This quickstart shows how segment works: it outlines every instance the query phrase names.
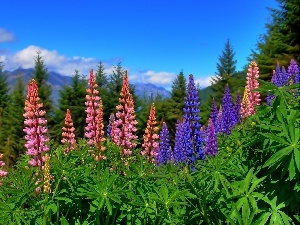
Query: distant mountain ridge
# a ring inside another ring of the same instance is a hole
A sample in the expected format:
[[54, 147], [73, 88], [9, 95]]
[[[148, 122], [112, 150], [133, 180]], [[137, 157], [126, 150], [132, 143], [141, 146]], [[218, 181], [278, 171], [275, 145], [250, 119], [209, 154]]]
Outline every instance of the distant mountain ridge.
[[[145, 96], [150, 97], [152, 93], [154, 95], [152, 96], [160, 95], [164, 98], [170, 97], [171, 93], [169, 91], [162, 87], [157, 86], [151, 83], [132, 82], [132, 83], [135, 87], [136, 93], [136, 95], [141, 97]], [[65, 84], [67, 85], [71, 84], [72, 76], [65, 76], [53, 71], [49, 71], [48, 74], [49, 74], [48, 79], [49, 84], [52, 86], [52, 98], [55, 104], [57, 103], [59, 96], [59, 90], [61, 90]], [[33, 73], [34, 73], [34, 69], [32, 68], [26, 69], [20, 68], [13, 71], [9, 71], [5, 70], [4, 73], [7, 77], [7, 81], [11, 89], [12, 89], [19, 75], [21, 75], [25, 84], [27, 84], [32, 77]]]

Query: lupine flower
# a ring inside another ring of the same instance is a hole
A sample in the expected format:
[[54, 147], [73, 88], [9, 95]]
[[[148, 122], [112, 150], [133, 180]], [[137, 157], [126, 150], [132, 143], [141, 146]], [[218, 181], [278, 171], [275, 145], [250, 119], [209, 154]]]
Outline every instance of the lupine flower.
[[188, 160], [188, 154], [194, 155], [193, 154], [192, 147], [191, 132], [190, 134], [189, 123], [186, 121], [182, 121], [178, 120], [176, 126], [175, 140], [174, 151], [174, 158], [175, 164], [183, 163], [184, 165], [187, 164]]
[[42, 170], [44, 160], [45, 162], [44, 153], [49, 151], [49, 147], [46, 143], [50, 140], [46, 135], [47, 131], [47, 121], [44, 117], [46, 112], [42, 110], [43, 104], [39, 102], [40, 98], [38, 96], [38, 87], [36, 82], [33, 78], [28, 84], [28, 88], [27, 95], [24, 108], [25, 112], [23, 115], [25, 119], [24, 123], [26, 127], [22, 130], [26, 133], [25, 138], [26, 142], [25, 146], [27, 150], [27, 155], [33, 156], [29, 162], [30, 165], [34, 166], [38, 166]]
[[199, 106], [200, 104], [199, 99], [198, 92], [195, 85], [193, 76], [191, 73], [189, 76], [189, 82], [187, 88], [184, 105], [183, 113], [183, 117], [185, 120], [189, 125], [191, 136], [192, 147], [191, 152], [194, 154], [188, 154], [189, 160], [189, 165], [193, 165], [195, 161], [195, 158], [200, 159], [204, 159], [203, 142], [203, 141], [200, 136], [200, 117], [199, 115], [200, 111]]
[[107, 128], [107, 137], [111, 137], [112, 126], [114, 121], [115, 121], [115, 118], [113, 113], [111, 113], [109, 118], [109, 122]]
[[[295, 60], [293, 58], [290, 62], [290, 64], [288, 68], [288, 71], [289, 77], [292, 77], [291, 83], [296, 83], [300, 82], [300, 72], [299, 67]], [[297, 91], [295, 94], [294, 92], [294, 96], [297, 97], [298, 95]], [[297, 90], [299, 93], [300, 89]]]
[[132, 149], [137, 145], [134, 141], [138, 138], [134, 133], [137, 131], [136, 126], [137, 122], [135, 118], [134, 103], [133, 97], [129, 90], [129, 86], [127, 72], [126, 70], [123, 80], [123, 83], [121, 91], [119, 100], [120, 104], [115, 108], [119, 111], [116, 114], [116, 119], [113, 124], [114, 129], [111, 133], [111, 137], [114, 143], [121, 147], [122, 151], [122, 155], [127, 157], [132, 154]]
[[217, 120], [215, 126], [215, 131], [217, 134], [221, 132], [222, 128], [221, 130], [222, 120], [222, 105], [220, 105], [220, 108], [219, 108]]
[[[2, 185], [1, 181], [1, 177], [5, 177], [7, 174], [7, 172], [3, 170], [0, 169], [0, 185]], [[1, 159], [0, 162], [0, 168], [4, 166], [5, 164]], [[3, 156], [3, 154], [0, 154], [0, 160]]]
[[237, 124], [239, 124], [241, 121], [241, 107], [242, 101], [240, 91], [238, 91], [236, 98], [236, 100], [234, 106], [235, 122]]
[[211, 119], [210, 118], [208, 122], [207, 133], [207, 137], [205, 150], [205, 154], [207, 155], [211, 155], [213, 156], [217, 154], [218, 149], [217, 138], [214, 128], [214, 124], [213, 124]]
[[215, 125], [216, 125], [218, 114], [218, 109], [214, 98], [213, 97], [211, 108], [210, 118], [214, 124]]
[[86, 132], [85, 131], [85, 136], [88, 140], [88, 145], [93, 145], [94, 143], [95, 138], [96, 134], [96, 121], [97, 109], [99, 106], [100, 97], [97, 95], [99, 95], [99, 91], [97, 90], [98, 86], [95, 81], [93, 70], [90, 70], [90, 75], [88, 83], [88, 87], [85, 92], [87, 92], [85, 105], [87, 106], [87, 109], [85, 110], [87, 114], [86, 120], [86, 124], [87, 124], [85, 128]]
[[44, 193], [50, 193], [51, 189], [50, 182], [50, 157], [48, 153], [45, 156], [45, 161], [44, 172], [43, 170], [44, 174], [43, 178], [44, 180], [44, 186], [43, 184]]
[[150, 162], [155, 162], [155, 159], [158, 153], [159, 145], [158, 138], [159, 140], [159, 135], [157, 134], [158, 128], [156, 125], [157, 123], [155, 113], [155, 108], [154, 103], [151, 105], [150, 112], [145, 133], [143, 136], [144, 141], [142, 145], [143, 149], [142, 148], [141, 154], [146, 157], [149, 161]]
[[245, 87], [244, 92], [242, 103], [241, 110], [241, 114], [242, 118], [243, 118], [253, 115], [255, 112], [255, 110], [252, 104], [249, 103], [249, 99], [248, 94], [249, 93], [247, 87]]
[[171, 160], [170, 142], [169, 137], [169, 131], [165, 122], [163, 122], [162, 128], [159, 135], [160, 139], [159, 146], [159, 148], [156, 160], [157, 164], [158, 165], [162, 164], [166, 164], [167, 162]]
[[73, 123], [70, 110], [68, 108], [66, 113], [65, 120], [65, 126], [61, 129], [63, 130], [62, 134], [62, 138], [63, 137], [61, 141], [64, 145], [65, 143], [65, 154], [74, 149], [75, 147], [76, 142], [75, 139], [75, 132], [74, 134], [75, 128], [73, 127]]
[[104, 137], [104, 132], [103, 115], [103, 107], [101, 99], [97, 110], [96, 123], [96, 133], [95, 137], [94, 142], [98, 151], [96, 155], [95, 156], [95, 160], [97, 161], [101, 159], [106, 159], [106, 157], [102, 155], [102, 153], [105, 149], [104, 145], [103, 147], [103, 143], [106, 139]]
[[234, 114], [232, 98], [228, 84], [227, 84], [225, 88], [224, 93], [222, 100], [222, 115], [221, 128], [221, 132], [227, 135], [228, 135], [232, 132], [231, 131], [235, 124], [235, 114]]
[[249, 66], [247, 76], [247, 82], [248, 96], [250, 104], [252, 104], [254, 109], [257, 105], [260, 105], [260, 101], [261, 101], [260, 97], [260, 93], [257, 91], [252, 91], [260, 86], [257, 79], [259, 78], [259, 69], [255, 61], [252, 61]]
[[200, 131], [201, 137], [204, 143], [206, 143], [207, 139], [207, 130], [204, 124], [200, 129]]

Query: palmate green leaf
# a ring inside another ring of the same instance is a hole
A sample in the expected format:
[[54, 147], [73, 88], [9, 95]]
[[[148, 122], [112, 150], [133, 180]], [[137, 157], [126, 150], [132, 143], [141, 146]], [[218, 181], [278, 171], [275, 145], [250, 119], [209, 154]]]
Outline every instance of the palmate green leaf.
[[300, 149], [298, 148], [294, 148], [294, 151], [295, 163], [299, 173], [300, 170], [300, 159], [299, 161], [300, 157]]
[[61, 225], [69, 225], [69, 223], [65, 217], [63, 215], [60, 220], [61, 221]]
[[278, 161], [284, 157], [288, 156], [293, 150], [293, 147], [289, 146], [287, 147], [282, 149], [274, 154], [267, 160], [263, 166], [263, 168], [268, 167], [273, 165]]
[[291, 144], [287, 142], [284, 138], [277, 136], [273, 134], [267, 133], [257, 132], [260, 134], [263, 136], [264, 136], [279, 143], [286, 144], [284, 145], [289, 145]]

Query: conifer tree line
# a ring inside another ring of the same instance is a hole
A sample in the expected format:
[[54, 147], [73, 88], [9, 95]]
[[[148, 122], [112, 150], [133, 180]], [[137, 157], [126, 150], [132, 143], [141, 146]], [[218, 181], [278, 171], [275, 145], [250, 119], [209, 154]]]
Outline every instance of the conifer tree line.
[[[271, 21], [266, 24], [266, 33], [261, 35], [257, 43], [257, 49], [253, 50], [249, 57], [249, 61], [253, 59], [258, 63], [262, 79], [270, 81], [272, 76], [273, 65], [277, 63], [286, 67], [289, 63], [289, 59], [294, 58], [298, 63], [300, 58], [299, 49], [300, 40], [299, 33], [300, 16], [299, 10], [300, 0], [277, 0], [279, 6], [278, 9], [270, 9]], [[66, 110], [70, 109], [74, 125], [76, 138], [84, 137], [84, 131], [86, 114], [85, 108], [87, 80], [79, 71], [75, 70], [70, 84], [64, 86], [59, 93], [58, 105], [54, 106], [51, 96], [52, 90], [48, 82], [48, 71], [41, 53], [34, 58], [35, 68], [32, 78], [36, 80], [39, 87], [38, 94], [45, 110], [51, 139], [60, 142]], [[15, 163], [20, 155], [25, 152], [24, 145], [23, 119], [25, 95], [25, 84], [20, 73], [17, 81], [10, 91], [4, 72], [5, 66], [0, 61], [0, 153], [3, 153], [6, 165], [10, 166]], [[137, 125], [138, 146], [142, 146], [142, 140], [152, 102], [156, 109], [156, 118], [161, 128], [164, 121], [169, 128], [171, 144], [174, 145], [176, 122], [183, 117], [182, 110], [184, 106], [184, 99], [187, 87], [187, 75], [181, 70], [174, 80], [172, 85], [170, 98], [164, 98], [159, 95], [148, 97], [139, 97], [135, 95], [134, 85], [130, 85], [130, 91], [133, 95], [138, 124]], [[210, 87], [198, 91], [200, 100], [200, 109], [201, 125], [207, 125], [212, 103], [219, 107], [227, 83], [235, 100], [239, 94], [244, 92], [246, 71], [236, 71], [236, 61], [234, 49], [229, 39], [227, 39], [224, 48], [219, 57], [214, 78], [212, 78]], [[103, 120], [106, 129], [111, 114], [116, 112], [116, 104], [117, 106], [122, 85], [123, 76], [125, 71], [120, 62], [115, 65], [112, 74], [106, 74], [104, 64], [100, 61], [96, 69], [95, 78], [100, 94], [103, 106]]]

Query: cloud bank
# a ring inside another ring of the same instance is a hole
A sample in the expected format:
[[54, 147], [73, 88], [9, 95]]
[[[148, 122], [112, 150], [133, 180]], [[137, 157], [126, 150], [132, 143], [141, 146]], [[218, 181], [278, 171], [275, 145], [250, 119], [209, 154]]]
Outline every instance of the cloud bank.
[[[25, 69], [29, 68], [33, 68], [35, 63], [34, 59], [39, 51], [49, 71], [54, 71], [59, 73], [63, 75], [70, 76], [74, 74], [75, 69], [79, 71], [80, 74], [88, 74], [91, 68], [92, 69], [96, 70], [100, 59], [92, 58], [87, 58], [78, 56], [70, 57], [65, 56], [60, 54], [55, 50], [50, 50], [39, 47], [34, 45], [30, 45], [30, 46], [15, 53], [11, 53], [0, 49], [0, 61], [3, 61], [6, 70], [14, 70], [20, 67]], [[155, 71], [150, 69], [144, 70], [139, 70], [135, 71], [122, 65], [124, 69], [127, 69], [130, 81], [133, 83], [137, 82], [150, 83], [170, 89], [173, 81], [176, 77], [176, 73], [163, 71]], [[117, 60], [103, 60], [104, 65], [106, 74], [111, 74], [114, 68], [113, 62]], [[209, 85], [210, 76], [206, 78], [200, 78], [195, 81], [200, 83], [200, 87], [205, 87]]]
[[10, 42], [14, 42], [16, 39], [14, 35], [14, 34], [3, 28], [0, 28], [0, 43]]

